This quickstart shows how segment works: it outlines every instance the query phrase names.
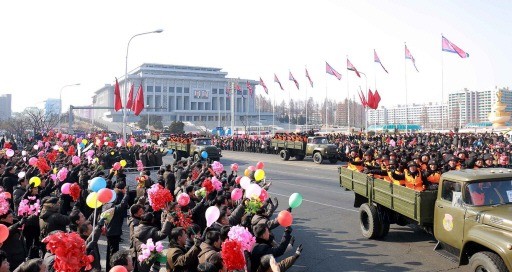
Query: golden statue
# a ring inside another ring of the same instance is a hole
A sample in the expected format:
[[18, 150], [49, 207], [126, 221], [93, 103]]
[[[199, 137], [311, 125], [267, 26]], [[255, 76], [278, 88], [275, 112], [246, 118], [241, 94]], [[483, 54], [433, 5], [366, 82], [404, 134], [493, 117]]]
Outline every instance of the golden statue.
[[506, 122], [510, 120], [511, 116], [510, 117], [511, 113], [505, 112], [507, 105], [501, 102], [502, 96], [503, 94], [501, 89], [499, 89], [496, 93], [497, 100], [495, 104], [492, 106], [491, 111], [488, 116], [488, 119], [492, 124], [494, 128], [504, 127], [506, 124]]

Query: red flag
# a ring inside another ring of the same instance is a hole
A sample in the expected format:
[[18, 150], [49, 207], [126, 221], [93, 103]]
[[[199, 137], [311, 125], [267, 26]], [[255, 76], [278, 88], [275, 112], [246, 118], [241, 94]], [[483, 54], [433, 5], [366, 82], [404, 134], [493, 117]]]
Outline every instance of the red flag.
[[375, 102], [374, 96], [371, 90], [369, 88], [368, 93], [368, 99], [367, 104], [369, 108], [374, 109], [374, 100]]
[[237, 82], [235, 89], [236, 87], [236, 91], [238, 92], [241, 92], [241, 88], [239, 84]]
[[308, 79], [311, 86], [312, 88], [313, 86], [313, 82], [310, 77], [308, 72], [307, 68], [305, 69], [306, 75], [306, 76]]
[[138, 116], [144, 108], [145, 104], [144, 101], [144, 95], [142, 85], [142, 83], [139, 87], [136, 97], [135, 102], [133, 106], [133, 111], [136, 116]]
[[358, 77], [360, 77], [360, 73], [358, 71], [349, 60], [347, 57], [347, 69], [355, 72]]
[[299, 90], [299, 84], [298, 82], [294, 77], [291, 72], [290, 70], [289, 73], [289, 80], [293, 81], [295, 84], [298, 90]]
[[378, 105], [381, 100], [381, 98], [377, 90], [376, 90], [374, 94], [374, 100], [375, 106], [374, 104], [375, 108], [373, 109], [377, 109], [378, 107]]
[[249, 94], [252, 98], [253, 94], [253, 90], [252, 86], [249, 82], [248, 80], [246, 83], [246, 85], [248, 89]]
[[261, 77], [260, 78], [260, 84], [264, 89], [265, 93], [268, 94], [268, 89]]
[[277, 77], [276, 73], [275, 75], [274, 73], [274, 82], [278, 83], [282, 91], [283, 90], [284, 92], [284, 88], [283, 88], [281, 83]]
[[114, 94], [114, 110], [116, 111], [120, 111], [118, 110], [122, 109], [122, 104], [120, 90], [119, 84], [117, 78], [116, 79]]
[[128, 98], [128, 100], [126, 104], [126, 109], [130, 109], [131, 110], [133, 106], [133, 98], [134, 84], [132, 83], [129, 93]]
[[360, 101], [362, 105], [362, 106], [366, 108], [367, 105], [364, 97], [364, 93], [363, 95], [360, 90], [358, 93], [360, 100]]

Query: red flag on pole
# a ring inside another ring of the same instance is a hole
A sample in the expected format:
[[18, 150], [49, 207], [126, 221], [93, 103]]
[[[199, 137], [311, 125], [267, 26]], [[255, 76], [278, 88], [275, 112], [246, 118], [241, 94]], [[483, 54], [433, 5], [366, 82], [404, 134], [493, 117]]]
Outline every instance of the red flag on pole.
[[264, 89], [265, 93], [268, 94], [268, 89], [261, 77], [260, 78], [260, 84]]
[[347, 57], [347, 69], [355, 72], [358, 77], [360, 78], [360, 73], [358, 71], [349, 60]]
[[116, 80], [114, 92], [114, 109], [116, 112], [122, 109], [122, 104], [120, 90], [119, 84], [117, 78], [116, 79]]
[[364, 93], [363, 95], [360, 90], [358, 93], [360, 100], [360, 101], [362, 105], [362, 106], [366, 108], [367, 105], [364, 97]]
[[299, 90], [299, 84], [298, 82], [294, 77], [291, 72], [290, 70], [289, 73], [289, 80], [293, 81], [295, 84], [298, 90]]
[[369, 108], [374, 109], [374, 105], [375, 101], [373, 93], [369, 88], [368, 93], [368, 99], [367, 104]]
[[132, 83], [129, 93], [128, 98], [128, 100], [126, 104], [126, 109], [130, 109], [131, 110], [133, 106], [134, 100], [133, 100], [134, 84]]
[[283, 90], [284, 92], [284, 88], [283, 88], [281, 83], [277, 77], [276, 73], [275, 75], [274, 73], [274, 82], [278, 83], [282, 91]]
[[140, 84], [136, 97], [135, 102], [133, 106], [133, 111], [136, 116], [138, 116], [144, 108], [145, 105], [144, 100], [144, 95], [143, 91], [142, 84]]
[[308, 71], [306, 67], [305, 71], [306, 73], [306, 77], [307, 77], [312, 88], [313, 88], [313, 82], [310, 77]]
[[376, 90], [374, 94], [374, 100], [375, 106], [374, 104], [375, 108], [373, 109], [377, 109], [378, 107], [378, 105], [381, 100], [381, 98], [377, 90]]
[[252, 86], [249, 82], [248, 80], [246, 83], [247, 89], [248, 87], [249, 96], [251, 96], [252, 98], [253, 94], [253, 90]]
[[342, 76], [341, 74], [340, 74], [335, 70], [326, 62], [326, 73], [334, 76], [339, 80], [341, 80]]

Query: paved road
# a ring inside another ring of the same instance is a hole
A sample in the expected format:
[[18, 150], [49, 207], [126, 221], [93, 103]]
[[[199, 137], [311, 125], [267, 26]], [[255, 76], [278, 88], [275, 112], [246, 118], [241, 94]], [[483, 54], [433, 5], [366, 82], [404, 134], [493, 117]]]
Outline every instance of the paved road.
[[[288, 196], [295, 192], [300, 192], [304, 198], [302, 205], [293, 211], [294, 218], [292, 235], [296, 236], [296, 246], [302, 243], [304, 247], [303, 255], [289, 271], [293, 272], [304, 271], [312, 272], [317, 271], [436, 271], [465, 271], [433, 251], [435, 244], [433, 237], [413, 228], [407, 227], [392, 226], [389, 235], [383, 241], [367, 240], [361, 236], [358, 220], [358, 211], [353, 206], [353, 193], [340, 188], [337, 177], [337, 168], [340, 164], [335, 165], [327, 164], [317, 165], [307, 158], [303, 161], [281, 161], [277, 155], [258, 154], [224, 151], [221, 163], [228, 169], [230, 164], [237, 162], [242, 170], [260, 161], [264, 162], [267, 179], [273, 181], [269, 192], [272, 197], [277, 196], [280, 204], [278, 211], [287, 208]], [[278, 228], [275, 232], [277, 239], [281, 237], [282, 229]], [[100, 252], [105, 252], [106, 241], [100, 241], [102, 248]], [[164, 164], [172, 161], [171, 156], [164, 157]], [[128, 241], [128, 230], [125, 229], [125, 241]], [[289, 256], [293, 252], [288, 252], [285, 256]], [[122, 246], [128, 248], [126, 242]]]

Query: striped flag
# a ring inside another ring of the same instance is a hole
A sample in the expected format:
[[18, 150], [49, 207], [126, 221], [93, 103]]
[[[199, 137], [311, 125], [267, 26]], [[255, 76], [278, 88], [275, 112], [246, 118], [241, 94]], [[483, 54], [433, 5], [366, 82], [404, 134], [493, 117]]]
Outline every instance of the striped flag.
[[459, 54], [458, 55], [462, 58], [468, 58], [469, 56], [469, 54], [464, 51], [448, 40], [443, 36], [442, 37], [442, 51]]
[[406, 59], [410, 59], [412, 62], [417, 72], [419, 72], [419, 71], [416, 66], [414, 57], [412, 55], [406, 45], [405, 46], [405, 57]]
[[359, 78], [360, 78], [360, 73], [358, 71], [349, 60], [347, 57], [347, 69], [351, 71], [354, 71]]
[[362, 106], [366, 108], [368, 105], [365, 97], [361, 90], [358, 93]]
[[313, 82], [310, 77], [308, 71], [306, 67], [305, 71], [306, 73], [306, 77], [307, 77], [312, 88], [313, 88]]
[[237, 82], [235, 89], [236, 88], [237, 93], [240, 93], [242, 91], [240, 86]]
[[326, 62], [326, 73], [334, 76], [339, 80], [341, 80], [342, 76], [341, 74], [340, 74], [335, 70]]
[[374, 62], [379, 63], [385, 72], [388, 73], [388, 72], [380, 60], [380, 59], [377, 54], [375, 48], [374, 50]]
[[284, 88], [283, 88], [281, 83], [277, 77], [276, 73], [275, 75], [274, 73], [274, 82], [278, 83], [282, 91], [283, 90], [284, 92]]
[[268, 89], [261, 77], [260, 78], [260, 84], [264, 89], [265, 93], [268, 94]]
[[246, 83], [246, 85], [248, 90], [249, 96], [251, 96], [252, 98], [253, 94], [253, 90], [252, 86], [249, 82], [248, 80]]
[[225, 88], [227, 98], [230, 98], [230, 87], [228, 84]]
[[290, 70], [289, 75], [289, 80], [293, 81], [295, 84], [298, 90], [299, 90], [299, 84], [298, 82], [294, 77], [291, 72]]

